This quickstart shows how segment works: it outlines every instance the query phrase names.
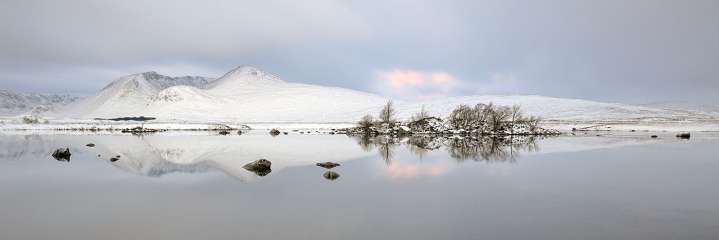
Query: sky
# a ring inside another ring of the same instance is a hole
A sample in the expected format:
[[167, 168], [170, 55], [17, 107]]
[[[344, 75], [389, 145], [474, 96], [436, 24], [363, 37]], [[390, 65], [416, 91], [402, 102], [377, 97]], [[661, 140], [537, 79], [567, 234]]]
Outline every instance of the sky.
[[77, 0], [73, 1], [0, 0], [0, 88], [23, 92], [91, 94], [120, 76], [141, 72], [152, 71], [171, 76], [193, 75], [217, 77], [239, 65], [251, 65], [275, 74], [287, 81], [343, 87], [370, 92], [399, 99], [433, 99], [454, 96], [498, 94], [527, 94], [631, 103], [686, 102], [714, 104], [719, 98], [719, 0], [554, 0], [532, 1], [439, 0], [434, 1], [386, 0], [318, 0], [306, 1], [284, 0], [249, 1], [231, 0], [199, 1], [170, 0], [144, 1]]

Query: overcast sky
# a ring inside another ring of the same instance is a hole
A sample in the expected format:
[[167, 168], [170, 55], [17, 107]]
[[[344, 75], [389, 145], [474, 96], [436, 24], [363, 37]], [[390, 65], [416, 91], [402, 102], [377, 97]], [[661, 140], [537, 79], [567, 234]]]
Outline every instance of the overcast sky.
[[719, 100], [719, 0], [569, 0], [519, 1], [445, 0], [431, 1], [393, 0], [371, 1], [364, 0], [192, 1], [66, 1], [0, 0], [0, 89], [30, 92], [64, 92], [88, 94], [96, 91], [117, 77], [138, 72], [153, 71], [168, 75], [195, 75], [217, 77], [241, 64], [248, 64], [276, 74], [288, 81], [345, 87], [405, 99], [417, 99], [476, 94], [534, 94], [618, 102], [641, 103], [664, 101], [686, 101], [711, 104]]

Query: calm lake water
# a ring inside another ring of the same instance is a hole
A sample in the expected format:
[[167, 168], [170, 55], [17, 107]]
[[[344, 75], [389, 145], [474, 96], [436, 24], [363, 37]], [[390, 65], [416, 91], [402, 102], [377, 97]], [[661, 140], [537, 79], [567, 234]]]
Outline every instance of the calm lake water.
[[[9, 133], [0, 134], [0, 239], [553, 239], [719, 239], [719, 135], [700, 134], [687, 141], [665, 134], [654, 140], [647, 134], [595, 136], [568, 136], [544, 139], [474, 140], [416, 138], [410, 139], [352, 138], [341, 135], [281, 135], [273, 138], [262, 131], [242, 135], [221, 136], [208, 133], [178, 133], [140, 137], [117, 135], [60, 135]], [[260, 158], [272, 161], [272, 172], [264, 176], [242, 169], [242, 165]], [[331, 169], [340, 175], [334, 181], [322, 176], [327, 170], [314, 164], [325, 161], [339, 162], [341, 166]], [[57, 147], [69, 147], [73, 154], [69, 162], [56, 160], [49, 155]]]

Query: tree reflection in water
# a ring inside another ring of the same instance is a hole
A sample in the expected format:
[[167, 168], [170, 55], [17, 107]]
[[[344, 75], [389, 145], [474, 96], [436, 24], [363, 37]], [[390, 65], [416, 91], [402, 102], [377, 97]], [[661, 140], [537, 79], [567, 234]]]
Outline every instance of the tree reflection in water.
[[464, 161], [468, 160], [492, 162], [512, 162], [519, 158], [522, 152], [532, 152], [540, 150], [536, 141], [542, 137], [532, 136], [488, 136], [470, 137], [448, 136], [418, 135], [399, 137], [395, 137], [383, 135], [378, 136], [364, 135], [352, 136], [364, 151], [373, 151], [375, 148], [387, 165], [391, 164], [394, 157], [394, 150], [396, 147], [403, 146], [407, 147], [410, 152], [422, 158], [430, 152], [437, 150], [444, 149], [447, 151], [450, 157], [458, 161]]

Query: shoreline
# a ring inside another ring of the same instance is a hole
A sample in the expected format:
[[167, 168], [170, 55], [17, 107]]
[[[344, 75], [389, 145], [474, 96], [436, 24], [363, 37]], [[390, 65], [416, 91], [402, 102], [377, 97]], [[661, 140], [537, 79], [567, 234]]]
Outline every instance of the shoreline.
[[[356, 122], [250, 122], [228, 121], [209, 121], [205, 122], [187, 121], [158, 121], [144, 123], [140, 122], [124, 121], [119, 122], [102, 120], [61, 119], [63, 120], [52, 120], [48, 123], [25, 124], [16, 122], [0, 121], [0, 132], [19, 131], [95, 132], [111, 132], [143, 125], [147, 128], [161, 129], [169, 131], [214, 131], [213, 126], [220, 125], [225, 125], [234, 129], [249, 130], [263, 130], [278, 129], [284, 131], [302, 130], [323, 131], [328, 131], [332, 129], [342, 129], [356, 127]], [[557, 130], [563, 133], [571, 133], [573, 129], [579, 129], [590, 132], [627, 132], [631, 131], [642, 132], [719, 132], [719, 120], [673, 121], [647, 121], [625, 120], [620, 121], [610, 120], [584, 121], [545, 120], [539, 125], [544, 128]]]

